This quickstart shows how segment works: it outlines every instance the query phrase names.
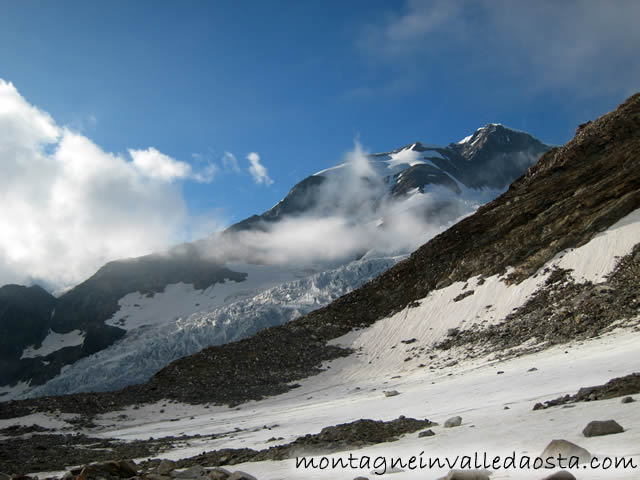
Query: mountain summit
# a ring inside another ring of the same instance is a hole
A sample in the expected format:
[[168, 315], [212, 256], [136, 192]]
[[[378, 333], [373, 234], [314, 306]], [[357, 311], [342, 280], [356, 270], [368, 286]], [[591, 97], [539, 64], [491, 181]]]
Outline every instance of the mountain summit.
[[[503, 190], [539, 158], [550, 147], [527, 133], [513, 130], [498, 124], [490, 124], [481, 128], [462, 142], [439, 146], [416, 142], [388, 152], [372, 154], [362, 154], [370, 170], [357, 173], [372, 202], [379, 203], [390, 197], [398, 199], [416, 192], [425, 193], [425, 188], [442, 186], [463, 198], [465, 189], [478, 190]], [[354, 179], [344, 180], [353, 173], [355, 161], [351, 160], [308, 177], [295, 185], [284, 199], [261, 215], [254, 215], [228, 228], [230, 232], [255, 229], [264, 229], [266, 224], [279, 221], [284, 218], [312, 214], [320, 216], [334, 214], [342, 203], [335, 199], [357, 186], [350, 182]]]

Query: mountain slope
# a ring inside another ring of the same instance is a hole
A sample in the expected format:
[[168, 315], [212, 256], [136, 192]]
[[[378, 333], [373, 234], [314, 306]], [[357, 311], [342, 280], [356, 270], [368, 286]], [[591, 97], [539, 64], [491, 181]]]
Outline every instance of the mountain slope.
[[354, 329], [365, 327], [426, 297], [429, 292], [475, 276], [486, 277], [508, 273], [506, 281], [522, 281], [563, 250], [578, 247], [640, 206], [640, 95], [634, 95], [617, 109], [586, 126], [566, 145], [548, 152], [501, 196], [427, 243], [407, 259], [363, 287], [300, 319], [279, 327], [271, 328], [243, 341], [203, 350], [199, 354], [174, 362], [151, 379], [139, 392], [160, 391], [166, 396], [191, 402], [206, 401], [242, 401], [286, 391], [290, 382], [318, 371], [321, 362], [350, 353], [325, 343]]
[[[633, 273], [638, 267], [631, 248], [637, 240], [638, 219], [629, 215], [640, 208], [640, 95], [634, 95], [615, 111], [582, 128], [566, 146], [549, 151], [502, 195], [427, 243], [405, 260], [367, 284], [324, 307], [281, 326], [266, 329], [245, 340], [205, 349], [198, 354], [172, 362], [146, 383], [113, 393], [76, 395], [1, 404], [0, 416], [14, 416], [34, 406], [72, 411], [100, 412], [131, 404], [168, 398], [193, 403], [235, 403], [282, 393], [292, 388], [291, 383], [322, 372], [323, 362], [348, 355], [357, 372], [376, 372], [375, 356], [395, 359], [389, 368], [398, 370], [423, 354], [426, 346], [414, 350], [414, 339], [398, 337], [412, 331], [431, 342], [442, 341], [465, 321], [472, 323], [499, 322], [552, 284], [571, 290], [571, 282], [558, 281], [554, 269], [577, 268], [571, 259], [566, 265], [563, 258], [572, 259], [571, 248], [576, 250], [582, 271], [587, 268], [589, 255], [602, 250], [598, 239], [605, 238], [609, 247], [606, 262], [615, 265], [615, 255], [623, 254]], [[637, 311], [638, 284], [631, 281], [629, 293], [615, 298], [623, 312]], [[358, 338], [374, 335], [365, 344], [370, 351], [356, 352]], [[436, 351], [434, 369], [454, 359], [450, 356], [439, 357]], [[615, 241], [615, 232], [624, 232], [625, 242]], [[602, 271], [586, 280], [596, 281]], [[609, 321], [624, 320], [613, 314]], [[624, 268], [613, 275], [626, 275]], [[565, 321], [575, 322], [572, 314]], [[606, 230], [606, 237], [597, 235]], [[393, 327], [399, 323], [407, 328]]]
[[[447, 147], [429, 146], [418, 142], [390, 152], [372, 155], [355, 152], [346, 163], [311, 176], [298, 183], [281, 202], [260, 216], [253, 216], [229, 228], [225, 233], [176, 247], [165, 253], [110, 262], [88, 279], [56, 299], [53, 315], [31, 343], [12, 343], [12, 349], [21, 350], [15, 357], [6, 357], [0, 387], [30, 384], [32, 389], [58, 376], [64, 367], [76, 363], [73, 374], [55, 382], [65, 387], [46, 387], [37, 391], [78, 391], [92, 385], [97, 389], [116, 388], [147, 379], [149, 375], [176, 358], [194, 353], [195, 349], [215, 344], [212, 331], [202, 328], [193, 330], [187, 342], [176, 339], [175, 345], [166, 345], [162, 353], [137, 358], [135, 372], [129, 366], [130, 380], [118, 372], [113, 361], [109, 362], [114, 376], [99, 386], [96, 375], [87, 383], [89, 368], [84, 374], [78, 373], [83, 365], [100, 364], [118, 350], [117, 358], [124, 358], [121, 345], [136, 345], [136, 351], [147, 351], [167, 330], [180, 332], [179, 322], [231, 302], [235, 294], [246, 299], [275, 285], [339, 267], [359, 258], [380, 259], [406, 254], [455, 221], [497, 195], [548, 147], [527, 134], [490, 124], [475, 131], [469, 144], [451, 144]], [[242, 327], [248, 332], [290, 320], [293, 316], [276, 305], [267, 324], [256, 318], [254, 327]], [[49, 334], [62, 348], [44, 353], [35, 347]], [[247, 264], [274, 266], [269, 273], [256, 273], [260, 269]], [[365, 275], [361, 281], [353, 278], [354, 287], [371, 278]], [[68, 380], [73, 377], [85, 379], [72, 386]], [[314, 248], [308, 248], [309, 239], [316, 239]], [[33, 351], [28, 358], [20, 353]], [[144, 327], [144, 331], [134, 331], [134, 327]], [[65, 335], [69, 342], [59, 340]]]

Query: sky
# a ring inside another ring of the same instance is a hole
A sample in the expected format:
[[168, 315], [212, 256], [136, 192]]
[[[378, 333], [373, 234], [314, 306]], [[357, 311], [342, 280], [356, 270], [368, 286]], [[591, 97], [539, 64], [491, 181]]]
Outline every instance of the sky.
[[89, 1], [65, 0], [42, 2], [0, 0], [0, 284], [42, 279], [35, 265], [57, 265], [58, 278], [46, 279], [57, 284], [71, 283], [88, 275], [107, 260], [144, 254], [209, 234], [277, 203], [298, 180], [343, 161], [357, 139], [367, 152], [387, 151], [417, 141], [439, 144], [454, 143], [491, 121], [526, 131], [548, 144], [563, 144], [573, 136], [577, 125], [611, 110], [640, 88], [640, 64], [638, 60], [640, 1], [513, 2], [509, 1], [306, 1]]

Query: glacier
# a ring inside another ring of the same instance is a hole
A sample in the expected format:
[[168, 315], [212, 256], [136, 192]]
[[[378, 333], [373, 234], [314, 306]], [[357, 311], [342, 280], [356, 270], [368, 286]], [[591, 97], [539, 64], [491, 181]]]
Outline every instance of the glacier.
[[197, 312], [167, 323], [149, 324], [130, 329], [123, 338], [108, 348], [85, 358], [63, 369], [59, 375], [45, 384], [19, 392], [18, 398], [32, 397], [94, 391], [109, 391], [144, 382], [173, 360], [195, 353], [207, 347], [239, 340], [250, 336], [263, 329], [290, 321], [325, 305], [371, 280], [405, 257], [403, 256], [363, 258], [337, 268], [280, 284], [248, 297], [207, 310]]

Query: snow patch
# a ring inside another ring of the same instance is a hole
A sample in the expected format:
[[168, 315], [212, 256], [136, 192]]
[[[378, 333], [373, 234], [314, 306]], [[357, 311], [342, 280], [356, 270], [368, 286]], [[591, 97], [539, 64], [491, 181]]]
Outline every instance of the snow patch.
[[21, 381], [13, 386], [5, 385], [7, 386], [0, 386], [0, 402], [12, 400], [24, 392], [28, 390], [30, 386], [30, 382]]
[[411, 148], [407, 148], [395, 153], [390, 153], [390, 160], [386, 161], [389, 169], [393, 169], [402, 166], [408, 165], [413, 166], [413, 165], [426, 163], [420, 160], [421, 153], [416, 151]]
[[627, 215], [603, 232], [595, 236], [585, 245], [578, 249], [563, 252], [556, 257], [555, 264], [562, 268], [573, 269], [572, 276], [579, 282], [591, 281], [596, 284], [605, 281], [605, 277], [613, 271], [619, 258], [629, 254], [635, 245], [640, 242], [640, 208]]
[[43, 341], [39, 348], [35, 348], [32, 346], [25, 348], [20, 359], [30, 358], [34, 358], [42, 356], [46, 356], [65, 347], [69, 347], [82, 345], [84, 341], [85, 335], [81, 330], [74, 330], [64, 334], [60, 334], [49, 330], [47, 336]]
[[72, 428], [72, 425], [67, 421], [79, 416], [75, 414], [57, 413], [50, 413], [34, 413], [26, 416], [7, 419], [0, 419], [0, 430], [14, 425], [25, 426], [38, 425], [45, 428], [59, 430]]
[[470, 141], [473, 136], [473, 134], [472, 134], [465, 137], [457, 143], [460, 144], [464, 144]]

